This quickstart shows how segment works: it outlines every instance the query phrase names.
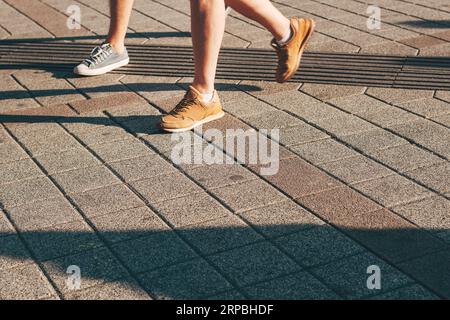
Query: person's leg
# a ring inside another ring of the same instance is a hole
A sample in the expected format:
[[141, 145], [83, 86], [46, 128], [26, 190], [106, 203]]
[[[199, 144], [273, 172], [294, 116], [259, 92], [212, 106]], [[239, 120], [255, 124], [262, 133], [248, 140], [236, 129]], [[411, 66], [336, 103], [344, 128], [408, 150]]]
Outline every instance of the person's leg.
[[211, 94], [214, 90], [214, 83], [219, 54], [225, 27], [225, 7], [224, 0], [191, 0], [191, 29], [195, 68], [194, 80], [192, 86], [201, 93], [206, 94]]
[[132, 9], [134, 0], [110, 0], [110, 23], [108, 35], [106, 42], [110, 43], [113, 47], [118, 53], [122, 53], [125, 48], [124, 44]]
[[259, 23], [263, 26], [270, 32], [271, 32], [275, 39], [279, 41], [286, 37], [290, 32], [290, 20], [286, 17], [277, 9], [273, 5], [269, 0], [225, 0], [227, 5], [236, 11], [249, 18]]

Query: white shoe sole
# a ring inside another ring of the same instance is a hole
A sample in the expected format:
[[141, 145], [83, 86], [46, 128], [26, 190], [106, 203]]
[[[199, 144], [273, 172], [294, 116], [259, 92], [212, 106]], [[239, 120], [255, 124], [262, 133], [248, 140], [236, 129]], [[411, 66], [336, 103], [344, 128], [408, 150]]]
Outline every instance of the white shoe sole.
[[192, 125], [188, 127], [184, 128], [172, 129], [163, 128], [162, 126], [162, 130], [172, 133], [179, 133], [189, 131], [199, 126], [212, 121], [217, 120], [221, 118], [226, 114], [223, 111], [215, 115], [210, 116], [202, 120], [196, 122]]
[[85, 76], [93, 76], [102, 75], [129, 64], [129, 58], [126, 59], [118, 62], [101, 68], [95, 69], [90, 69], [86, 68], [85, 70], [79, 70], [77, 66], [74, 69], [74, 73], [78, 75]]

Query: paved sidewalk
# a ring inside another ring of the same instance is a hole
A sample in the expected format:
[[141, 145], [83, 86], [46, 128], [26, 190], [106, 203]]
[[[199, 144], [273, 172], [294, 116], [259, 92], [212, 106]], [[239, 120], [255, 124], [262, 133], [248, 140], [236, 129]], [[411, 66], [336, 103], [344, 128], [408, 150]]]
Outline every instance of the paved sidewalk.
[[[450, 299], [450, 5], [447, 0], [276, 0], [275, 5], [288, 15], [311, 16], [317, 20], [317, 32], [306, 52], [302, 69], [290, 84], [278, 85], [272, 81], [275, 58], [268, 45], [271, 35], [254, 23], [232, 11], [228, 19], [218, 75], [218, 87], [227, 115], [203, 129], [280, 129], [280, 145], [280, 169], [275, 176], [261, 176], [260, 165], [177, 165], [171, 161], [172, 138], [157, 129], [158, 116], [170, 110], [181, 98], [193, 72], [189, 33], [189, 1], [136, 0], [127, 41], [132, 63], [119, 72], [93, 78], [77, 78], [69, 72], [107, 32], [109, 10], [105, 0], [0, 0], [0, 299], [360, 299]], [[367, 29], [367, 5], [380, 5], [382, 22], [380, 31]], [[81, 29], [71, 30], [66, 27], [68, 6], [75, 4], [81, 8]], [[367, 285], [369, 265], [381, 268], [381, 290], [369, 290]], [[81, 273], [81, 290], [68, 287], [68, 267], [79, 266]], [[222, 145], [196, 133], [193, 144], [212, 144], [222, 152]]]

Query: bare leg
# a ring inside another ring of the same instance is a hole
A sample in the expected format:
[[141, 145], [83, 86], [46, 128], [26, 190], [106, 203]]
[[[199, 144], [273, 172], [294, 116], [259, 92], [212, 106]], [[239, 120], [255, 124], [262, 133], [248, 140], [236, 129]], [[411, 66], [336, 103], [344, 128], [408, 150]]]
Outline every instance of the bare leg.
[[132, 9], [134, 0], [110, 0], [110, 14], [111, 18], [107, 40], [114, 48], [114, 49], [120, 53], [124, 51], [125, 45], [124, 47], [125, 38]]
[[195, 74], [192, 86], [201, 93], [212, 93], [214, 90], [214, 83], [219, 53], [225, 27], [225, 7], [224, 0], [191, 0], [191, 28], [195, 68]]
[[243, 15], [259, 23], [272, 33], [276, 40], [279, 40], [286, 36], [290, 31], [290, 21], [277, 9], [273, 5], [269, 0], [225, 0], [226, 4]]

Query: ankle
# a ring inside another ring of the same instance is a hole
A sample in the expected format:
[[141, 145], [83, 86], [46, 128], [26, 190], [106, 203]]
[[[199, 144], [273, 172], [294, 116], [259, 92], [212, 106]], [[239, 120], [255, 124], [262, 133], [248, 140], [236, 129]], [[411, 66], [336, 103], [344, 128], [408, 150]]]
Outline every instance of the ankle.
[[122, 54], [125, 50], [125, 46], [123, 41], [117, 41], [113, 39], [107, 39], [106, 42], [108, 42], [114, 49], [118, 54]]

